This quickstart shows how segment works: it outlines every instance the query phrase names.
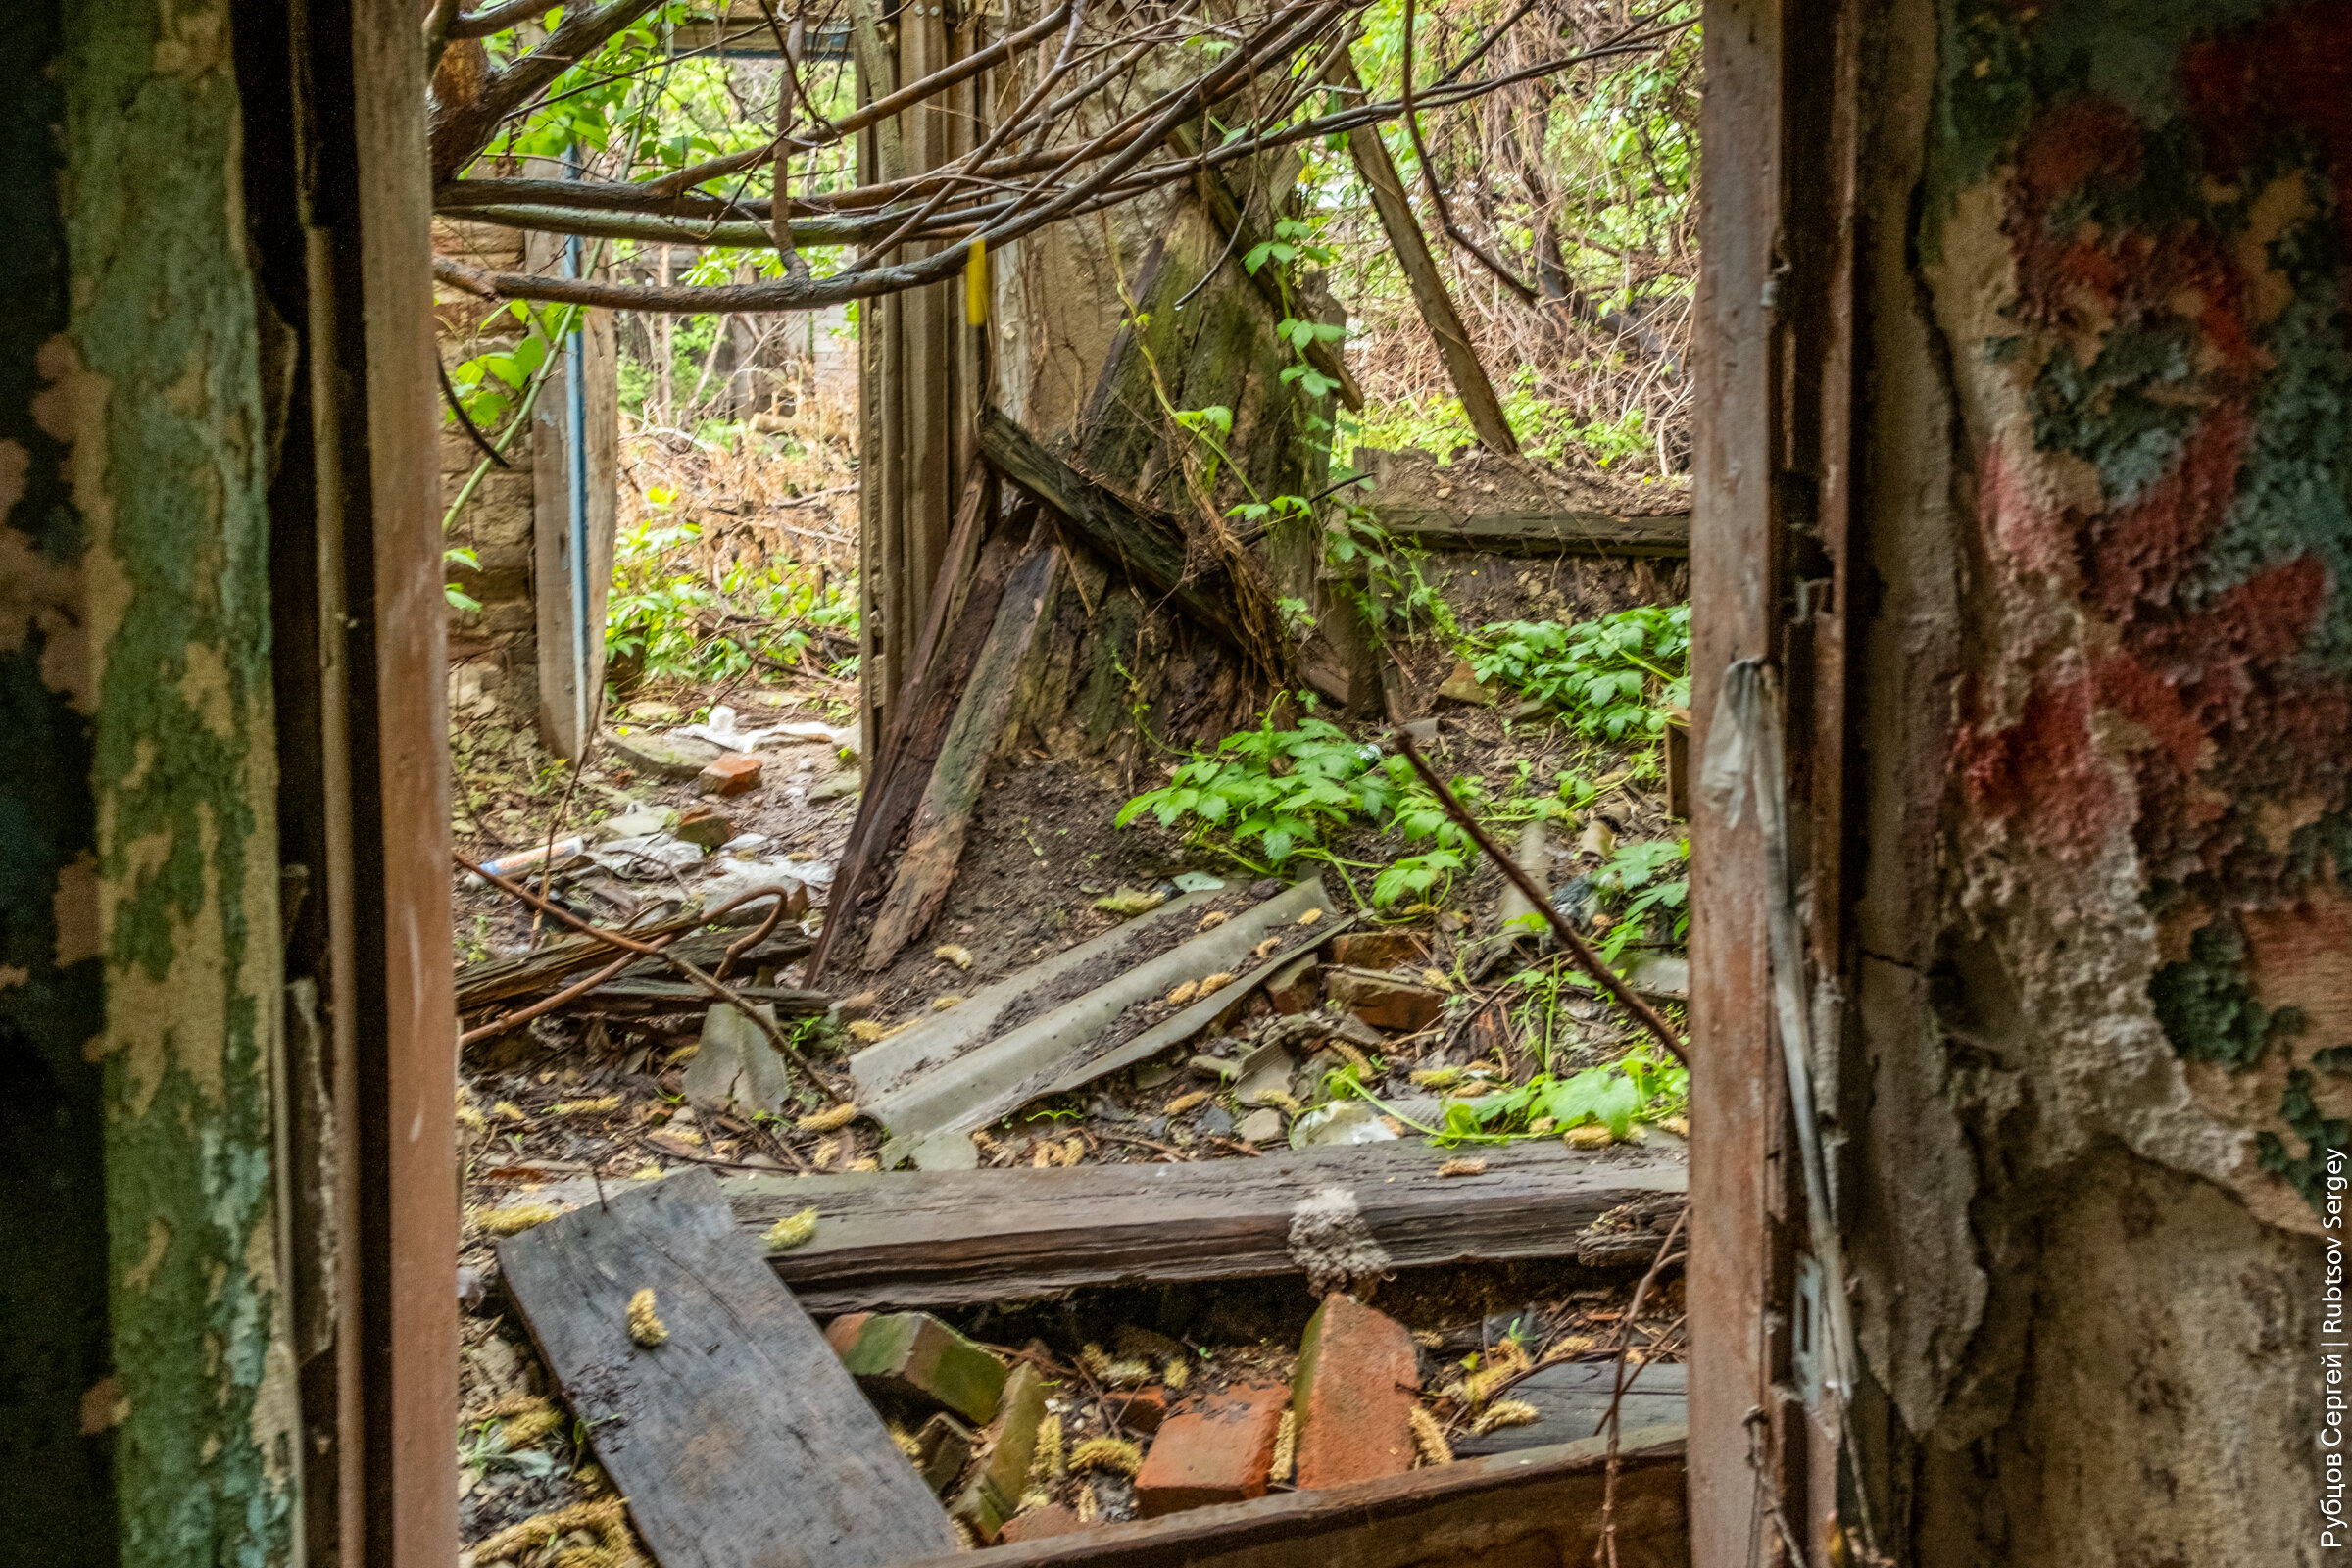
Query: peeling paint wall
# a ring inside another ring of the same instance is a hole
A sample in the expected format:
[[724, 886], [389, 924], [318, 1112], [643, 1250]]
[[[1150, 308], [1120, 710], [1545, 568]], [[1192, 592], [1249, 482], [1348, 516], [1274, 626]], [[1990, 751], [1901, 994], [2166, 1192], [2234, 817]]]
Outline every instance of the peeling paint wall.
[[2352, 919], [2352, 17], [2334, 4], [1905, 1], [1884, 23], [1874, 60], [1867, 480], [1877, 591], [1865, 662], [1867, 860], [1858, 1012], [1869, 1079], [1848, 1096], [1865, 1355], [1884, 1396], [1899, 1532], [1920, 1563], [2298, 1563], [2319, 1561], [2323, 1169], [2351, 1134]]
[[[12, 1535], [75, 1544], [89, 1562], [261, 1565], [288, 1560], [297, 1482], [293, 1383], [279, 1302], [270, 1077], [278, 970], [264, 440], [254, 307], [239, 194], [238, 113], [226, 0], [102, 0], [12, 18], [13, 49], [34, 40], [0, 129], [18, 243], [0, 379], [0, 1056], [6, 1056], [10, 1219], [38, 1214], [62, 1266], [21, 1269], [12, 1240], [5, 1286], [10, 1439], [30, 1444], [58, 1490], [15, 1485], [29, 1473], [10, 1462]], [[77, 1442], [57, 1432], [68, 1395]]]

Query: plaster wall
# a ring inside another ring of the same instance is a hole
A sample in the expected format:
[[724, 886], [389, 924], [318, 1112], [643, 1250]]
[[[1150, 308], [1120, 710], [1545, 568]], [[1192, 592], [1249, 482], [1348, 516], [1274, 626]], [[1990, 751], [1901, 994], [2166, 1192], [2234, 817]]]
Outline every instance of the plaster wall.
[[1856, 1012], [1862, 1060], [1841, 1101], [1864, 1353], [1884, 1405], [1888, 1506], [1905, 1559], [1928, 1563], [2284, 1564], [2322, 1561], [2324, 1329], [2341, 1265], [2343, 1183], [2329, 1169], [2351, 1133], [2352, 955], [2352, 14], [2334, 5], [1903, 2], [1875, 25], [1866, 93], [1863, 483], [1871, 554], [1862, 697], [1866, 838]]

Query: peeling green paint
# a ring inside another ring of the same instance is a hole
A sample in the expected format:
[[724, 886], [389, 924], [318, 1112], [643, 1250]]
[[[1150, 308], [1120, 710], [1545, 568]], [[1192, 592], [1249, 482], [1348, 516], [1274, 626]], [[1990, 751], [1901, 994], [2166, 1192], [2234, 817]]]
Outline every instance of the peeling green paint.
[[70, 414], [71, 526], [52, 524], [49, 543], [76, 555], [85, 767], [72, 768], [70, 751], [41, 760], [84, 825], [92, 954], [80, 968], [103, 983], [103, 1010], [76, 1044], [100, 1073], [111, 1399], [114, 1559], [149, 1565], [259, 1568], [290, 1560], [298, 1475], [292, 1379], [277, 1280], [270, 1062], [277, 975], [266, 510], [253, 291], [246, 264], [228, 0], [99, 0], [58, 10], [63, 215], [71, 323], [43, 362]]

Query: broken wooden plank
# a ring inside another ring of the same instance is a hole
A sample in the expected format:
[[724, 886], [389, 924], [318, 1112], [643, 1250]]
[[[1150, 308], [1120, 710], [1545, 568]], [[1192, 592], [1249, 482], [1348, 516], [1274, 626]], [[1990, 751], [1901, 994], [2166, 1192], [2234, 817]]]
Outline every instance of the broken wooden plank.
[[[1468, 422], [1481, 443], [1500, 454], [1516, 454], [1520, 450], [1498, 399], [1447, 291], [1424, 234], [1410, 209], [1398, 172], [1376, 124], [1365, 124], [1348, 132], [1348, 149], [1418, 308], [1460, 397]], [[1347, 50], [1339, 50], [1330, 78], [1360, 96], [1364, 90]]]
[[957, 869], [972, 812], [1003, 736], [1017, 685], [1016, 675], [1048, 618], [1062, 553], [1050, 547], [1038, 550], [1016, 566], [1007, 582], [989, 634], [978, 655], [911, 822], [894, 880], [875, 918], [861, 963], [868, 973], [880, 969], [934, 919]]
[[[802, 1308], [766, 1266], [756, 1242], [741, 1231], [710, 1171], [696, 1168], [656, 1183], [638, 1184], [498, 1244], [501, 1270], [542, 1355], [627, 1506], [638, 1533], [662, 1568], [863, 1568], [955, 1549], [949, 1518]], [[631, 1298], [647, 1289], [667, 1339], [650, 1348], [631, 1339]]]
[[1690, 522], [1687, 492], [1673, 486], [1616, 484], [1542, 467], [1523, 459], [1502, 458], [1471, 448], [1457, 452], [1449, 463], [1422, 449], [1388, 450], [1359, 446], [1352, 459], [1368, 480], [1369, 492], [1356, 498], [1388, 531], [1430, 547], [1507, 554], [1591, 554], [1616, 556], [1687, 556]]
[[[713, 1004], [709, 992], [685, 980], [634, 979], [623, 976], [597, 988], [580, 1000], [579, 1007], [591, 1009], [612, 1004], [631, 1004], [652, 1012], [700, 1010]], [[770, 1004], [781, 1016], [806, 1017], [823, 1014], [831, 1006], [831, 998], [824, 992], [790, 987], [731, 985], [732, 992], [746, 1002]]]
[[1390, 533], [1429, 548], [1507, 554], [1550, 554], [1671, 557], [1688, 556], [1690, 536], [1690, 514], [1620, 514], [1592, 511], [1533, 509], [1483, 511], [1429, 505], [1384, 505], [1375, 500], [1368, 509]]
[[1456, 1152], [1401, 1141], [1273, 1152], [1257, 1159], [788, 1178], [748, 1176], [725, 1183], [740, 1224], [753, 1233], [812, 1204], [819, 1214], [811, 1242], [769, 1261], [805, 1303], [817, 1312], [956, 1304], [1120, 1283], [1254, 1278], [1302, 1272], [1291, 1232], [1299, 1203], [1337, 1189], [1345, 1199], [1322, 1198], [1320, 1206], [1340, 1212], [1351, 1200], [1367, 1234], [1397, 1267], [1574, 1256], [1580, 1232], [1619, 1205], [1686, 1190], [1682, 1164], [1576, 1152], [1551, 1141], [1489, 1150], [1483, 1174], [1442, 1178], [1438, 1168]]
[[[1466, 1458], [1543, 1447], [1593, 1438], [1616, 1396], [1617, 1362], [1613, 1359], [1562, 1362], [1542, 1367], [1493, 1396], [1495, 1400], [1525, 1401], [1539, 1410], [1538, 1421], [1524, 1426], [1499, 1428], [1485, 1435], [1464, 1433], [1450, 1440], [1456, 1456]], [[1627, 1367], [1628, 1381], [1618, 1415], [1624, 1430], [1660, 1425], [1683, 1426], [1687, 1421], [1687, 1366], [1682, 1363], [1647, 1363]]]
[[[523, 1000], [552, 992], [570, 981], [612, 963], [621, 951], [596, 938], [582, 935], [554, 941], [529, 954], [488, 959], [464, 966], [457, 977], [457, 1006], [461, 1015], [503, 1002]], [[786, 963], [808, 953], [812, 940], [796, 926], [784, 925], [737, 960], [736, 972], [747, 974], [757, 967]], [[665, 951], [707, 969], [722, 959], [728, 947], [748, 934], [743, 929], [712, 929], [681, 936]], [[629, 985], [672, 973], [665, 959], [648, 956], [614, 977], [613, 986]], [[687, 915], [629, 929], [624, 934], [636, 941], [651, 941], [700, 922], [700, 915]], [[592, 995], [607, 996], [607, 987]]]
[[[1553, 1568], [1595, 1561], [1607, 1469], [1606, 1440], [1592, 1440], [1431, 1467], [1371, 1481], [1192, 1509], [1153, 1520], [1103, 1526], [993, 1548], [986, 1557], [992, 1568]], [[1618, 1568], [1686, 1568], [1690, 1562], [1684, 1428], [1660, 1426], [1623, 1432], [1612, 1516]], [[957, 1568], [973, 1559], [956, 1556], [906, 1568]]]

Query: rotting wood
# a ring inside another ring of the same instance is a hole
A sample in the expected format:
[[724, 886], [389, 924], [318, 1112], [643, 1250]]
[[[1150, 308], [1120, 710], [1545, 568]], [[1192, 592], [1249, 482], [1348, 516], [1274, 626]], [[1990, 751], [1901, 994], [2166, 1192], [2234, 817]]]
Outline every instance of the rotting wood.
[[[1597, 1439], [1430, 1467], [1373, 1481], [1193, 1509], [1151, 1521], [1112, 1525], [993, 1548], [985, 1560], [1002, 1568], [1534, 1568], [1593, 1562], [1604, 1488], [1605, 1444]], [[1690, 1555], [1683, 1427], [1659, 1426], [1624, 1434], [1615, 1509], [1617, 1568], [1688, 1568]], [[906, 1568], [956, 1568], [973, 1559], [956, 1556]]]
[[[467, 1014], [498, 1003], [541, 995], [575, 977], [610, 963], [613, 947], [594, 937], [580, 936], [557, 940], [532, 953], [467, 964], [458, 971], [456, 997], [459, 1013]], [[714, 965], [744, 933], [736, 930], [713, 930], [681, 936], [664, 951], [698, 965]], [[807, 954], [811, 939], [795, 927], [782, 928], [738, 958], [737, 967], [783, 963]], [[628, 929], [626, 935], [646, 942], [692, 927], [704, 917], [695, 914]], [[615, 985], [666, 972], [666, 963], [648, 957], [633, 963], [615, 978]]]
[[1691, 517], [1688, 512], [1643, 515], [1569, 510], [1454, 510], [1437, 506], [1382, 505], [1375, 499], [1368, 508], [1383, 527], [1396, 536], [1426, 547], [1520, 555], [1541, 554], [1673, 557], [1689, 555]]
[[1268, 1153], [1257, 1159], [842, 1176], [732, 1178], [724, 1184], [740, 1223], [751, 1235], [808, 1205], [818, 1208], [817, 1232], [809, 1244], [768, 1261], [815, 1313], [958, 1304], [1122, 1283], [1242, 1279], [1300, 1274], [1305, 1267], [1292, 1251], [1292, 1220], [1300, 1201], [1336, 1188], [1350, 1194], [1367, 1232], [1396, 1267], [1573, 1256], [1580, 1233], [1614, 1208], [1682, 1194], [1687, 1177], [1680, 1163], [1584, 1153], [1549, 1140], [1487, 1151], [1483, 1174], [1441, 1178], [1437, 1171], [1453, 1152], [1401, 1141]]
[[[1524, 1401], [1537, 1407], [1539, 1420], [1526, 1426], [1500, 1428], [1483, 1435], [1464, 1433], [1450, 1440], [1455, 1454], [1462, 1459], [1594, 1439], [1616, 1394], [1617, 1361], [1613, 1356], [1603, 1359], [1554, 1363], [1536, 1370], [1496, 1392], [1493, 1398]], [[1687, 1422], [1687, 1367], [1681, 1363], [1643, 1363], [1632, 1369], [1619, 1413], [1626, 1434], [1662, 1425], [1681, 1426]]]
[[826, 921], [803, 974], [812, 985], [830, 960], [834, 939], [863, 896], [869, 872], [913, 807], [900, 784], [902, 760], [913, 749], [921, 752], [948, 711], [941, 684], [956, 662], [946, 652], [951, 621], [962, 632], [962, 615], [978, 594], [992, 616], [1003, 578], [985, 571], [981, 549], [992, 489], [988, 466], [976, 457], [970, 466], [940, 577], [927, 604], [923, 628], [878, 736], [869, 746], [864, 787], [837, 871]]
[[[1060, 514], [1089, 545], [1150, 586], [1171, 597], [1190, 618], [1252, 660], [1265, 657], [1236, 611], [1236, 594], [1243, 592], [1233, 572], [1216, 566], [1195, 575], [1190, 570], [1184, 530], [1173, 517], [1153, 506], [1126, 497], [1051, 451], [1016, 421], [992, 406], [981, 413], [981, 451], [995, 467]], [[1327, 658], [1310, 657], [1301, 662], [1298, 673], [1318, 691], [1344, 705], [1349, 696], [1347, 674]]]
[[[574, 1005], [583, 1009], [602, 1010], [617, 1004], [642, 1012], [699, 1011], [717, 1004], [700, 988], [687, 982], [623, 976], [596, 988]], [[809, 1017], [826, 1013], [832, 1002], [825, 992], [796, 988], [740, 984], [730, 987], [743, 1002], [766, 1004], [781, 1016]]]
[[958, 867], [973, 809], [1002, 738], [1015, 692], [1017, 671], [1028, 656], [1039, 629], [1048, 619], [1062, 553], [1051, 546], [1036, 551], [1012, 570], [986, 642], [981, 648], [912, 820], [894, 881], [876, 917], [861, 963], [869, 973], [882, 967], [935, 917]]
[[[665, 1568], [863, 1568], [955, 1549], [948, 1517], [797, 1301], [765, 1266], [757, 1244], [738, 1227], [714, 1177], [699, 1167], [587, 1205], [498, 1244], [503, 1274], [539, 1349], [653, 1555]], [[633, 1342], [628, 1325], [632, 1298], [647, 1289], [667, 1337], [651, 1348]]]
[[[1481, 442], [1494, 452], [1515, 456], [1520, 449], [1503, 410], [1447, 291], [1424, 234], [1407, 201], [1400, 177], [1376, 125], [1366, 123], [1347, 132], [1349, 151], [1420, 312], [1461, 399], [1467, 420]], [[1339, 51], [1329, 79], [1362, 97], [1362, 83], [1347, 51]]]

